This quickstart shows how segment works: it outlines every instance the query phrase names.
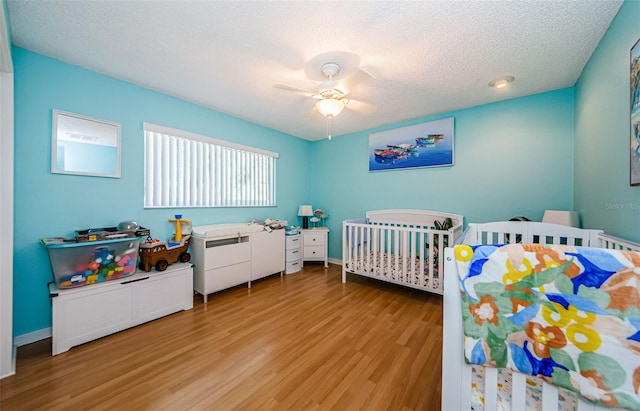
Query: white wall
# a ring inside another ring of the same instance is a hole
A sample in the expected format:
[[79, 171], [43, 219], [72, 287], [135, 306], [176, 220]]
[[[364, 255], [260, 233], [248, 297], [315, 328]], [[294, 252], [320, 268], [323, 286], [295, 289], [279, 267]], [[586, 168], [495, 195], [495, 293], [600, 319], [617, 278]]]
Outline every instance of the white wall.
[[13, 309], [13, 180], [13, 140], [13, 119], [14, 115], [13, 104], [13, 78], [11, 57], [4, 8], [0, 6], [0, 34], [1, 38], [0, 51], [0, 207], [0, 379], [15, 373], [15, 353], [13, 343], [13, 329], [12, 325]]
[[0, 123], [0, 378], [11, 375], [15, 372], [14, 361], [14, 352], [12, 339], [13, 271], [13, 155], [13, 73], [0, 72], [0, 106], [1, 112]]

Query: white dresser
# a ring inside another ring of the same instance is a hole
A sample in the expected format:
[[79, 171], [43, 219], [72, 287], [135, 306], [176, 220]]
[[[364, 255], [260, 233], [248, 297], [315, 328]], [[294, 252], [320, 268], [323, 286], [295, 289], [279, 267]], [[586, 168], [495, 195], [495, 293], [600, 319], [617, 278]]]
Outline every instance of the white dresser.
[[251, 280], [253, 281], [276, 273], [280, 273], [284, 270], [285, 256], [285, 229], [281, 229], [268, 232], [266, 231], [251, 234]]
[[72, 347], [179, 311], [193, 309], [193, 269], [190, 263], [171, 264], [164, 272], [139, 272], [129, 277], [76, 288], [60, 289], [53, 283], [49, 285], [52, 308], [52, 356], [68, 351]]
[[[194, 290], [203, 296], [203, 301], [207, 304], [209, 294], [245, 283], [251, 288], [251, 280], [256, 280], [275, 273], [283, 273], [285, 269], [285, 230], [249, 232], [245, 234], [239, 233], [234, 236], [225, 235], [221, 237], [215, 237], [215, 225], [210, 225], [206, 231], [195, 226], [191, 249], [192, 261], [195, 265], [193, 282]], [[205, 233], [207, 237], [198, 237], [199, 233]], [[227, 229], [233, 229], [226, 226], [222, 227]]]
[[326, 227], [316, 227], [318, 228], [306, 229], [302, 229], [301, 231], [303, 238], [303, 261], [324, 261], [324, 268], [328, 268], [328, 237], [329, 229]]
[[291, 274], [299, 271], [303, 268], [302, 236], [303, 235], [299, 234], [294, 235], [286, 235], [286, 263], [285, 274]]

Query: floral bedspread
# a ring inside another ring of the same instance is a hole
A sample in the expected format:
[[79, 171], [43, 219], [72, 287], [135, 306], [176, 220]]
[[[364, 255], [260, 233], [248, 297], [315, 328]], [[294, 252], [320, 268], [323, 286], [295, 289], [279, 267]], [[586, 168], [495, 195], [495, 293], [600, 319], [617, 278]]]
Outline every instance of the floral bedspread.
[[553, 384], [576, 392], [588, 400], [603, 406], [640, 410], [640, 262], [640, 253], [626, 251], [557, 245], [515, 244], [507, 245], [455, 246], [455, 257], [458, 270], [463, 313], [465, 356], [468, 363], [509, 369], [522, 373], [540, 377]]

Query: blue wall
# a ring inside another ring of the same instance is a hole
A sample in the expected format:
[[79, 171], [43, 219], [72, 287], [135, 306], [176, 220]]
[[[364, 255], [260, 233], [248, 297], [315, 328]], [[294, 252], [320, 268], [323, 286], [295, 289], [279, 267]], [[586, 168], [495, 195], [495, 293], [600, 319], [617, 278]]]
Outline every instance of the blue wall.
[[322, 208], [331, 216], [327, 221], [330, 231], [330, 257], [341, 258], [341, 221], [348, 218], [364, 217], [364, 211], [393, 208], [413, 208], [450, 212], [464, 215], [465, 221], [482, 222], [508, 219], [515, 216], [523, 216], [540, 221], [545, 209], [572, 210], [573, 203], [573, 89], [571, 88], [476, 107], [394, 125], [389, 129], [447, 117], [455, 117], [455, 165], [451, 167], [412, 169], [368, 173], [368, 133], [385, 130], [381, 128], [338, 137], [314, 143], [311, 161], [311, 202], [313, 206]]
[[629, 186], [630, 126], [630, 49], [640, 38], [640, 1], [625, 1], [585, 68], [581, 77], [576, 84], [575, 125], [575, 204], [586, 226], [603, 229], [610, 234], [640, 242], [640, 187]]
[[[116, 226], [122, 220], [133, 220], [150, 229], [154, 237], [164, 239], [170, 235], [172, 226], [167, 219], [180, 212], [195, 225], [224, 222], [245, 222], [253, 219], [275, 218], [297, 221], [297, 205], [307, 200], [309, 190], [305, 173], [308, 163], [310, 142], [247, 122], [197, 105], [83, 69], [19, 48], [12, 49], [15, 72], [15, 199], [14, 273], [14, 336], [50, 327], [50, 306], [47, 284], [53, 279], [46, 249], [38, 243], [38, 239], [71, 234], [75, 231], [92, 227]], [[278, 152], [281, 156], [277, 161], [277, 208], [143, 209], [143, 122], [149, 122]], [[122, 178], [118, 179], [51, 174], [51, 137], [53, 108], [122, 124]]]

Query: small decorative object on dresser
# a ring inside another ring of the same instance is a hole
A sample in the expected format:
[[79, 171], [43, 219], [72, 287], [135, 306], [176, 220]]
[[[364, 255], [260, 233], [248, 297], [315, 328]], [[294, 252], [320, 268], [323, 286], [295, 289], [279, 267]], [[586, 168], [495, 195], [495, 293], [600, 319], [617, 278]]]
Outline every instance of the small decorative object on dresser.
[[303, 261], [324, 261], [324, 268], [328, 268], [328, 237], [329, 229], [326, 227], [318, 227], [314, 228], [301, 230], [303, 238]]
[[324, 210], [320, 209], [317, 209], [313, 211], [314, 216], [309, 220], [314, 223], [312, 227], [320, 227], [325, 225], [325, 221], [329, 216]]
[[309, 228], [309, 217], [313, 217], [313, 209], [311, 205], [300, 205], [298, 211], [298, 216], [302, 217], [302, 228], [305, 229]]

